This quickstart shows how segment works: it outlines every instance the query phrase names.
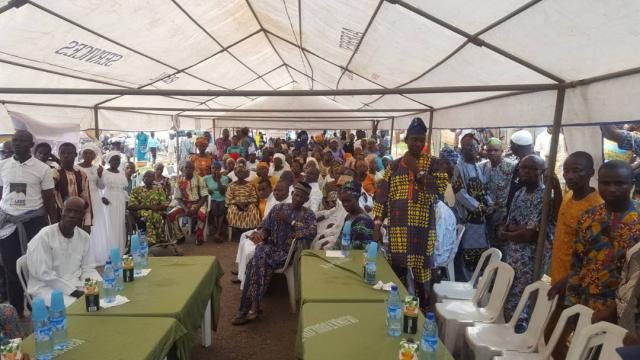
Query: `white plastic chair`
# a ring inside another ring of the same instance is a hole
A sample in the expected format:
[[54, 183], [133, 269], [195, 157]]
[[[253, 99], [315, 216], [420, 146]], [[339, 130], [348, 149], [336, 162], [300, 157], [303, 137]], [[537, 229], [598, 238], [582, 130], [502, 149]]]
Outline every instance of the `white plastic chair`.
[[562, 312], [550, 338], [547, 344], [544, 343], [544, 337], [540, 337], [539, 350], [537, 353], [527, 353], [512, 351], [504, 351], [501, 356], [495, 356], [493, 360], [538, 360], [551, 359], [551, 355], [561, 336], [567, 324], [568, 319], [575, 315], [578, 315], [576, 329], [583, 329], [590, 325], [591, 325], [591, 319], [594, 311], [583, 305], [575, 305], [566, 309]]
[[444, 299], [471, 300], [472, 299], [476, 291], [475, 285], [479, 277], [485, 262], [488, 262], [486, 266], [501, 260], [502, 254], [497, 248], [490, 248], [483, 252], [471, 278], [468, 282], [444, 281], [434, 285], [433, 291], [436, 296], [438, 303]]
[[[542, 281], [537, 281], [525, 288], [514, 313], [508, 324], [477, 324], [466, 329], [465, 339], [470, 349], [474, 352], [476, 360], [489, 360], [495, 355], [499, 355], [504, 351], [532, 352], [536, 350], [540, 339], [557, 300], [557, 296], [550, 301], [547, 296], [550, 285]], [[524, 333], [515, 333], [515, 327], [520, 316], [528, 302], [532, 305], [530, 318], [527, 329]], [[533, 293], [537, 290], [538, 292], [533, 300]]]
[[599, 322], [577, 330], [573, 339], [567, 355], [567, 360], [589, 360], [594, 358], [594, 352], [600, 346], [600, 353], [598, 359], [611, 360], [621, 359], [615, 349], [623, 346], [623, 339], [627, 332], [627, 330], [619, 326], [606, 322]]
[[23, 289], [24, 295], [30, 305], [32, 304], [32, 300], [31, 295], [27, 292], [28, 287], [29, 275], [29, 271], [27, 261], [27, 257], [28, 256], [24, 255], [17, 259], [16, 263], [16, 267], [18, 278]]
[[[442, 327], [443, 341], [449, 352], [455, 355], [462, 341], [457, 340], [462, 337], [464, 328], [470, 326], [475, 322], [486, 323], [504, 323], [503, 306], [513, 281], [514, 271], [512, 267], [503, 262], [494, 262], [487, 267], [478, 288], [471, 301], [465, 300], [447, 300], [435, 304], [436, 313]], [[480, 308], [481, 302], [492, 286], [486, 306]]]
[[456, 240], [454, 249], [449, 256], [446, 263], [445, 267], [448, 281], [455, 282], [454, 260], [465, 230], [464, 225], [458, 224], [456, 227]]
[[295, 266], [294, 262], [295, 258], [295, 254], [297, 249], [296, 239], [294, 239], [291, 245], [285, 262], [282, 268], [274, 271], [274, 273], [279, 274], [284, 274], [287, 282], [288, 291], [291, 309], [294, 314], [297, 312], [297, 304], [296, 297], [297, 293], [295, 273]]

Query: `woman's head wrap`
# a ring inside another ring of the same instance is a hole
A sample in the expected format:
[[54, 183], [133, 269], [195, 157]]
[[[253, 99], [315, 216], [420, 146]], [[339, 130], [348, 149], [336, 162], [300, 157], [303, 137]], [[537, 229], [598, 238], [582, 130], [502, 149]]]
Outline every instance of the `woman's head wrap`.
[[448, 160], [455, 164], [456, 163], [457, 163], [459, 158], [459, 154], [453, 149], [446, 145], [440, 150], [439, 159], [444, 160]]
[[197, 137], [195, 142], [196, 146], [203, 145], [208, 145], [209, 143], [207, 138], [203, 136], [199, 136], [201, 137]]
[[359, 199], [360, 196], [362, 192], [362, 188], [360, 183], [355, 181], [348, 181], [341, 186], [341, 191], [343, 192], [347, 192], [353, 196], [354, 198]]

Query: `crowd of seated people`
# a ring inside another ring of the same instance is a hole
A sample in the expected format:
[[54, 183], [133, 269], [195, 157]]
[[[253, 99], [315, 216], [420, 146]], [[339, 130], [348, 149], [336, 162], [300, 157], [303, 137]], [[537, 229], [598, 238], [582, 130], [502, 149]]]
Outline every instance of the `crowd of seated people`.
[[[171, 249], [168, 255], [180, 255], [180, 245], [191, 234], [198, 246], [209, 240], [224, 242], [227, 234], [239, 236], [234, 282], [243, 290], [233, 325], [244, 325], [262, 314], [260, 304], [274, 271], [282, 267], [294, 241], [298, 249], [340, 249], [341, 232], [349, 229], [354, 249], [364, 249], [372, 240], [380, 243], [395, 274], [415, 291], [423, 311], [432, 307], [431, 286], [443, 277], [441, 269], [453, 255], [456, 279], [465, 281], [475, 269], [481, 254], [490, 247], [501, 249], [504, 261], [514, 268], [516, 276], [504, 306], [505, 321], [510, 319], [526, 285], [533, 283], [539, 233], [545, 233], [543, 266], [553, 285], [549, 295], [560, 299], [548, 325], [551, 329], [563, 308], [579, 303], [595, 310], [594, 319], [616, 322], [628, 329], [630, 337], [638, 338], [638, 256], [632, 256], [640, 239], [640, 208], [631, 198], [635, 171], [627, 161], [611, 160], [596, 169], [592, 156], [583, 151], [571, 152], [563, 161], [561, 178], [568, 189], [566, 193], [555, 176], [545, 181], [547, 160], [535, 151], [533, 135], [525, 130], [515, 131], [508, 140], [480, 136], [474, 131], [463, 134], [455, 147], [446, 146], [434, 157], [426, 144], [427, 128], [421, 118], [415, 118], [405, 131], [406, 154], [392, 160], [385, 138], [366, 138], [365, 132], [310, 136], [302, 130], [294, 140], [272, 139], [256, 142], [245, 127], [232, 136], [225, 128], [220, 138], [197, 137], [191, 146], [179, 144], [184, 151], [177, 176], [169, 179], [162, 163], [140, 175], [117, 146], [104, 154], [96, 145], [60, 144], [55, 151], [49, 145], [37, 144], [29, 132], [17, 130], [10, 143], [3, 144], [0, 171], [2, 197], [0, 204], [0, 252], [4, 266], [4, 287], [16, 316], [24, 315], [23, 293], [14, 263], [26, 253], [31, 279], [27, 291], [33, 295], [45, 295], [55, 288], [63, 289], [68, 304], [83, 294], [73, 285], [85, 277], [100, 278], [94, 268], [105, 263], [112, 246], [127, 252], [126, 211], [134, 218], [134, 227], [145, 230], [151, 245]], [[640, 134], [612, 127], [603, 127], [603, 135], [640, 157]], [[543, 219], [545, 184], [552, 185], [549, 218]], [[527, 310], [517, 322], [518, 332], [527, 327]], [[456, 224], [465, 228], [460, 244], [456, 246]], [[589, 185], [597, 173], [597, 188]], [[63, 256], [77, 252], [71, 262]]]

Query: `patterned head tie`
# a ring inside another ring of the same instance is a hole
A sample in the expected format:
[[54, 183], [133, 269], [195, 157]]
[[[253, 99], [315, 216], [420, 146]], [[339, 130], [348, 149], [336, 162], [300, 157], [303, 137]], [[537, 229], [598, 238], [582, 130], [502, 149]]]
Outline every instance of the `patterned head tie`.
[[362, 192], [361, 184], [359, 182], [353, 181], [348, 181], [342, 185], [341, 190], [342, 192], [346, 192], [350, 194], [355, 198], [358, 199], [360, 196]]
[[267, 162], [261, 161], [262, 162], [258, 162], [256, 166], [256, 169], [263, 168], [269, 169], [267, 168], [269, 168], [269, 164]]
[[196, 138], [196, 146], [203, 145], [208, 145], [208, 141], [206, 137], [202, 136]]
[[447, 160], [453, 162], [454, 164], [458, 162], [459, 156], [459, 154], [453, 149], [446, 145], [440, 150], [439, 159], [443, 160]]

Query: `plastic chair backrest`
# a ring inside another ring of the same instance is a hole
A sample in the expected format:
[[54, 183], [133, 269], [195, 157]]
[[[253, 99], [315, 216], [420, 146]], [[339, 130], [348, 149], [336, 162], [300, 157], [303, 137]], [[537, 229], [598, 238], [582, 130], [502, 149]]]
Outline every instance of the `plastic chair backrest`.
[[487, 262], [487, 268], [491, 264], [497, 261], [501, 260], [502, 255], [501, 251], [496, 248], [490, 248], [483, 252], [479, 261], [469, 282], [474, 288], [485, 262]]
[[[540, 280], [529, 285], [525, 288], [513, 315], [509, 322], [508, 326], [515, 329], [516, 324], [527, 303], [531, 304], [530, 315], [527, 329], [524, 333], [529, 341], [527, 346], [535, 347], [544, 330], [546, 324], [557, 301], [557, 296], [550, 301], [546, 295], [550, 288], [550, 285]], [[535, 302], [529, 300], [537, 289], [538, 292], [535, 296]]]
[[593, 358], [594, 352], [597, 348], [601, 346], [600, 353], [598, 358], [601, 359], [611, 360], [620, 359], [620, 357], [614, 349], [623, 346], [622, 342], [627, 330], [619, 326], [606, 322], [598, 322], [576, 331], [567, 355], [567, 360], [588, 360]]
[[29, 303], [31, 305], [31, 296], [28, 294], [27, 289], [29, 278], [29, 271], [27, 261], [27, 257], [28, 256], [24, 255], [17, 259], [16, 263], [16, 267], [18, 278]]
[[477, 290], [474, 294], [472, 301], [476, 307], [480, 307], [480, 304], [486, 293], [491, 289], [488, 302], [485, 308], [488, 313], [492, 314], [492, 316], [497, 316], [501, 313], [503, 306], [512, 284], [514, 276], [514, 271], [512, 267], [504, 262], [498, 261], [488, 265], [480, 282]]
[[591, 319], [593, 314], [593, 310], [583, 305], [577, 304], [566, 309], [562, 312], [554, 329], [548, 343], [544, 345], [544, 337], [541, 338], [540, 351], [543, 359], [551, 358], [552, 353], [559, 340], [560, 337], [564, 331], [565, 326], [567, 325], [568, 319], [575, 315], [578, 315], [576, 329], [583, 329], [590, 325], [591, 325]]

